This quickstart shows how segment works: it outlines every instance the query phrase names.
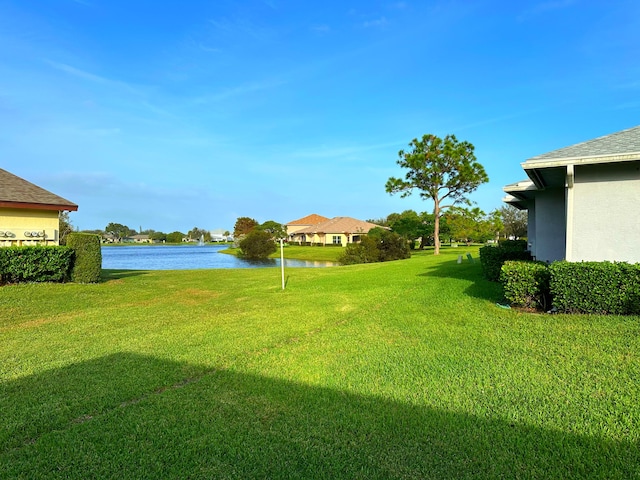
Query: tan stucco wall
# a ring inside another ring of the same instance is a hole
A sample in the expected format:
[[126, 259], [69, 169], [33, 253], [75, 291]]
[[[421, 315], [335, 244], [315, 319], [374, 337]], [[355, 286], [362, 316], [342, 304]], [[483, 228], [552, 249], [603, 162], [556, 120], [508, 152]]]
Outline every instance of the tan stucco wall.
[[[352, 238], [344, 234], [335, 233], [329, 233], [325, 234], [306, 234], [304, 241], [318, 244], [329, 245], [333, 245], [333, 236], [339, 236], [341, 240], [341, 245], [345, 247], [348, 243], [352, 243]], [[300, 242], [300, 235], [298, 235], [292, 240], [295, 242]], [[361, 236], [364, 234], [356, 234], [355, 235]]]
[[[0, 240], [0, 246], [43, 245], [58, 245], [59, 235], [59, 211], [20, 209], [0, 208]], [[28, 232], [44, 232], [44, 236], [39, 236], [35, 237], [25, 234]]]
[[640, 162], [626, 162], [617, 164], [576, 166], [572, 214], [573, 218], [573, 243], [570, 261], [626, 261], [632, 263], [640, 263], [640, 248], [638, 248], [638, 236], [640, 232]]
[[309, 225], [288, 225], [286, 226], [287, 230], [287, 235], [289, 236], [293, 233], [302, 229], [309, 227]]

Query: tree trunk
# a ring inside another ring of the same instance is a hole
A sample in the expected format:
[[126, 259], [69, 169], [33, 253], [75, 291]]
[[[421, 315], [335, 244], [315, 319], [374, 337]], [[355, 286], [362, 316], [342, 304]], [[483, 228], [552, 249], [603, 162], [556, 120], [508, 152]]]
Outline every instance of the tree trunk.
[[436, 197], [434, 200], [434, 255], [439, 255], [440, 251], [439, 231], [440, 229], [440, 214], [439, 199]]

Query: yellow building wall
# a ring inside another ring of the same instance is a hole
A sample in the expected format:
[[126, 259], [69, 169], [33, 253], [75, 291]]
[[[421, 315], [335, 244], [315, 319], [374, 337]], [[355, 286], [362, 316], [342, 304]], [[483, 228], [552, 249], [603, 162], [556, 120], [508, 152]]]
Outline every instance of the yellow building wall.
[[0, 246], [53, 245], [59, 245], [59, 212], [50, 210], [20, 209], [0, 208]]
[[[344, 234], [332, 233], [325, 234], [306, 234], [305, 241], [317, 244], [328, 245], [333, 245], [333, 236], [339, 236], [341, 240], [341, 245], [345, 247], [348, 243], [352, 243], [353, 238], [348, 236]], [[295, 237], [293, 241], [296, 242], [300, 241], [300, 237]], [[363, 234], [358, 233], [353, 235], [363, 236]]]
[[315, 243], [319, 243], [325, 245], [333, 245], [333, 237], [338, 235], [341, 239], [341, 245], [346, 246], [348, 242], [347, 236], [343, 234], [331, 233], [326, 234], [320, 234], [322, 235], [315, 234], [312, 236], [307, 234], [308, 241]]

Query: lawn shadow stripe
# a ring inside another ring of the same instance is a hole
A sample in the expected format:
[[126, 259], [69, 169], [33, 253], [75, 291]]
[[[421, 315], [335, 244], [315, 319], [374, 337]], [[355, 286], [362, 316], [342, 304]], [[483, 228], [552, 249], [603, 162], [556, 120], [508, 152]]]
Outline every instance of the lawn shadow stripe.
[[[617, 441], [461, 413], [405, 404], [373, 396], [365, 396], [318, 386], [307, 385], [235, 371], [212, 369], [122, 352], [1, 384], [0, 406], [5, 424], [11, 422], [0, 444], [0, 465], [8, 477], [113, 478], [125, 476], [132, 478], [431, 478], [628, 478], [640, 476], [640, 451], [633, 441]], [[135, 403], [122, 404], [133, 398], [141, 399]]]

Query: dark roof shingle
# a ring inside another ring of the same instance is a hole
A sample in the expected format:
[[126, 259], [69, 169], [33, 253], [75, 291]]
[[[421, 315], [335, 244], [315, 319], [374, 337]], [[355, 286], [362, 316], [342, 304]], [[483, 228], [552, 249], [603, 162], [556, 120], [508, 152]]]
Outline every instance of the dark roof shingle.
[[4, 207], [27, 208], [54, 210], [61, 210], [74, 211], [78, 209], [77, 205], [5, 170], [0, 169], [0, 206]]
[[526, 163], [540, 161], [560, 160], [574, 158], [596, 157], [603, 156], [626, 155], [634, 153], [640, 153], [640, 126], [636, 126], [628, 129], [604, 136], [587, 141], [562, 148], [543, 154], [528, 159]]

